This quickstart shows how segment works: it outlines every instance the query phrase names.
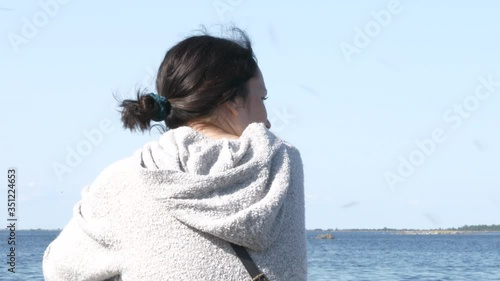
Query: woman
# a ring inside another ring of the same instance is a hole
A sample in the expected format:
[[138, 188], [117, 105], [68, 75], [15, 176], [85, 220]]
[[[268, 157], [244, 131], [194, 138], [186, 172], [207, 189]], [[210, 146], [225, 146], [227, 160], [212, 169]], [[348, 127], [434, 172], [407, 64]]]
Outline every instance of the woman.
[[122, 122], [127, 129], [144, 131], [150, 128], [151, 121], [164, 122], [169, 129], [157, 141], [149, 142], [131, 156], [110, 165], [89, 185], [83, 188], [81, 200], [74, 206], [73, 217], [60, 234], [46, 249], [43, 259], [43, 270], [46, 280], [250, 280], [259, 274], [271, 280], [307, 280], [304, 211], [304, 184], [302, 160], [298, 150], [269, 131], [271, 125], [268, 120], [264, 101], [267, 97], [266, 88], [249, 40], [243, 31], [236, 29], [241, 40], [218, 38], [206, 34], [188, 38], [180, 42], [168, 51], [159, 69], [156, 86], [158, 94], [139, 92], [136, 100], [122, 100]]

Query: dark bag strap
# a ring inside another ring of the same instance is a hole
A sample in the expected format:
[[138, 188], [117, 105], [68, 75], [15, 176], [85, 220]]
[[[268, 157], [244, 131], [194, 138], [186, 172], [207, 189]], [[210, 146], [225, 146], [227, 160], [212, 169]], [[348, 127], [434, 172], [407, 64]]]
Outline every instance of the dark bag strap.
[[238, 245], [231, 243], [230, 244], [237, 255], [247, 270], [250, 275], [252, 279], [252, 281], [269, 281], [265, 275], [260, 271], [251, 258], [249, 254], [245, 248], [239, 245]]

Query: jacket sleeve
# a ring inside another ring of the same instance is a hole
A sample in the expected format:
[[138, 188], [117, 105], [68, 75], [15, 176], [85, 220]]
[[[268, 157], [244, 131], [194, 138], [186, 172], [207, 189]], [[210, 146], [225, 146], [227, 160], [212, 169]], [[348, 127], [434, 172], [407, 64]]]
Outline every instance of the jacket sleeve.
[[72, 218], [55, 240], [51, 242], [44, 252], [43, 261], [43, 274], [46, 281], [101, 281], [119, 275], [120, 271], [119, 252], [119, 244], [111, 228], [109, 218], [103, 208], [102, 204], [107, 200], [104, 195], [98, 191], [94, 191], [87, 185], [82, 192], [82, 199], [74, 205]]

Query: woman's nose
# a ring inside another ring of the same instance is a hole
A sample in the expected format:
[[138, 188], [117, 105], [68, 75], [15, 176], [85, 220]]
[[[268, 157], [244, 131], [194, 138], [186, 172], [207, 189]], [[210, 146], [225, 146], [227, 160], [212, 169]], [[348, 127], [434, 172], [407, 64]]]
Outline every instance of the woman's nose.
[[271, 124], [269, 120], [268, 121], [267, 119], [265, 124], [268, 129], [272, 128], [271, 127]]

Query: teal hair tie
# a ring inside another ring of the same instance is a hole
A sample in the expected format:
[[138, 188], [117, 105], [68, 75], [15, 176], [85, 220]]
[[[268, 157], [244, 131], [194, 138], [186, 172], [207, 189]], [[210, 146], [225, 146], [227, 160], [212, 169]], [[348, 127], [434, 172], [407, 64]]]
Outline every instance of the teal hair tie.
[[149, 96], [153, 98], [158, 106], [159, 109], [153, 117], [152, 120], [157, 121], [164, 121], [168, 115], [170, 111], [170, 104], [166, 98], [164, 96], [158, 95], [154, 93], [148, 93], [147, 96]]

